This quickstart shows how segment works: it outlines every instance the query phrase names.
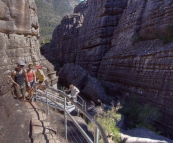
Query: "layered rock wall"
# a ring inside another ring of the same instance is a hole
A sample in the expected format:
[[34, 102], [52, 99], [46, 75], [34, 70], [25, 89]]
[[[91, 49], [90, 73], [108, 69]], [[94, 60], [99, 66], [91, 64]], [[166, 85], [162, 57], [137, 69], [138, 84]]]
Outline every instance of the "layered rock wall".
[[149, 103], [157, 107], [161, 110], [163, 114], [162, 123], [158, 123], [163, 125], [162, 128], [167, 128], [167, 129], [171, 135], [173, 131], [173, 125], [171, 121], [173, 117], [173, 108], [172, 104], [173, 98], [172, 77], [173, 51], [173, 43], [165, 43], [160, 39], [165, 38], [169, 38], [166, 33], [169, 26], [173, 24], [173, 2], [168, 0], [160, 1], [154, 0], [156, 1], [129, 1], [127, 7], [124, 11], [120, 21], [114, 33], [111, 45], [111, 49], [109, 51], [104, 57], [99, 68], [98, 78], [102, 79], [107, 87], [112, 87], [116, 90], [132, 93], [129, 95], [136, 94], [140, 101], [145, 101], [145, 103]]
[[77, 56], [77, 64], [78, 64], [88, 71], [93, 76], [97, 76], [98, 71], [100, 64], [101, 61], [104, 55], [109, 51], [113, 34], [116, 27], [126, 6], [127, 2], [127, 0], [112, 0], [108, 1], [104, 0], [105, 1], [99, 0], [95, 1], [91, 0], [88, 0], [89, 6], [87, 10], [81, 30], [79, 32], [78, 45], [80, 50]]
[[[58, 26], [54, 32], [53, 37], [53, 43], [55, 43], [55, 50], [57, 50], [57, 57], [64, 59], [62, 63], [71, 62], [70, 58], [73, 50], [77, 49], [76, 59], [74, 62], [82, 67], [92, 75], [100, 79], [110, 94], [116, 96], [116, 92], [118, 91], [122, 93], [128, 93], [128, 95], [136, 94], [140, 101], [144, 101], [160, 108], [163, 114], [161, 123], [157, 123], [164, 128], [166, 128], [170, 135], [173, 133], [173, 126], [172, 122], [173, 116], [173, 108], [172, 104], [173, 98], [172, 78], [173, 44], [173, 0], [115, 0], [88, 0], [82, 24], [76, 37], [73, 35], [67, 33], [68, 41], [62, 40], [62, 34], [67, 32], [68, 27], [65, 22]], [[69, 17], [66, 21], [70, 20]], [[74, 29], [78, 29], [75, 26]]]

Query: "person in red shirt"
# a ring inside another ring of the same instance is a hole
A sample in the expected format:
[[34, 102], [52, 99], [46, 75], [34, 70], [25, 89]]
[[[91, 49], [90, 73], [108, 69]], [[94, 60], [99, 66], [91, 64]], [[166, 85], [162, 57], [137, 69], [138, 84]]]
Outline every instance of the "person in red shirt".
[[34, 65], [30, 64], [28, 65], [27, 74], [28, 81], [30, 85], [30, 87], [29, 85], [27, 90], [29, 94], [29, 101], [32, 101], [33, 93], [33, 89], [34, 85], [36, 82], [36, 78], [35, 71], [34, 71], [32, 66]]

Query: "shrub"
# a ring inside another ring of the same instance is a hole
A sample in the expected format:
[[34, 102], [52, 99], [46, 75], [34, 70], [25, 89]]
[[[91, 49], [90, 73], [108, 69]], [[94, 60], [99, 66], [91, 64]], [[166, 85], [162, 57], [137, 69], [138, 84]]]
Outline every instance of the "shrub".
[[[104, 113], [95, 116], [95, 117], [98, 122], [103, 128], [107, 135], [111, 135], [112, 136], [112, 140], [116, 143], [119, 143], [121, 141], [120, 137], [120, 133], [119, 128], [115, 126], [116, 122], [117, 121], [121, 119], [121, 115], [117, 113], [116, 112], [115, 108], [111, 108], [113, 109], [106, 112], [102, 112]], [[93, 124], [91, 123], [90, 122], [89, 127], [92, 131], [94, 134], [94, 129], [95, 129]], [[100, 138], [99, 143], [102, 143], [102, 141]]]
[[158, 120], [161, 116], [161, 114], [158, 109], [158, 108], [150, 106], [151, 105], [146, 104], [144, 105], [137, 103], [136, 97], [134, 97], [133, 99], [132, 97], [130, 104], [129, 102], [128, 106], [126, 102], [121, 109], [119, 111], [126, 116], [127, 120], [127, 125], [129, 128], [144, 127], [145, 127], [151, 130], [156, 132], [156, 129], [154, 127], [154, 122]]

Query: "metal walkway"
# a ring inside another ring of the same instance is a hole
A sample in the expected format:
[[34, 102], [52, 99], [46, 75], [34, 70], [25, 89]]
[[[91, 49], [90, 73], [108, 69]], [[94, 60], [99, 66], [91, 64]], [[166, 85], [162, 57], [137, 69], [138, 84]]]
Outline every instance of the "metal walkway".
[[[79, 101], [75, 102], [70, 98], [69, 98], [67, 94], [66, 94], [62, 91], [54, 88], [50, 86], [47, 83], [46, 88], [46, 92], [44, 92], [40, 90], [36, 90], [36, 92], [34, 96], [36, 102], [40, 102], [46, 104], [47, 108], [47, 113], [49, 116], [49, 107], [62, 111], [64, 111], [64, 115], [65, 131], [65, 137], [67, 141], [68, 139], [68, 131], [67, 127], [69, 123], [68, 119], [67, 121], [67, 115], [71, 120], [72, 122], [85, 139], [87, 143], [98, 143], [100, 136], [100, 134], [103, 141], [103, 143], [108, 143], [108, 141], [105, 133], [101, 126], [90, 114], [86, 112], [85, 101], [79, 96], [78, 95], [78, 100]], [[73, 117], [70, 113], [76, 109], [78, 116], [80, 112], [85, 119], [87, 119], [95, 125], [94, 141], [89, 136], [82, 128], [78, 123]]]
[[[51, 107], [61, 111], [65, 110], [64, 109], [64, 98], [60, 97], [59, 95], [53, 94], [49, 91], [48, 90], [45, 94], [43, 91], [39, 90], [38, 89], [35, 96], [35, 100], [39, 102], [41, 102], [45, 104], [47, 104]], [[75, 109], [75, 105], [72, 105], [71, 102], [66, 102], [66, 109], [69, 113], [73, 111]], [[53, 100], [54, 102], [51, 101]]]

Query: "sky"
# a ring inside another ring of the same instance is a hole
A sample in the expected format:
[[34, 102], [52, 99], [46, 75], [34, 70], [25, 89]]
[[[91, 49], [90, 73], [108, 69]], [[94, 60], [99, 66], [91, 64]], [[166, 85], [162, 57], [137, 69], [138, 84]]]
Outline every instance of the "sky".
[[81, 0], [79, 1], [83, 1], [85, 0]]

